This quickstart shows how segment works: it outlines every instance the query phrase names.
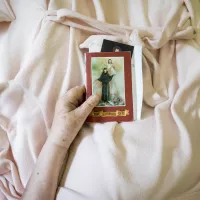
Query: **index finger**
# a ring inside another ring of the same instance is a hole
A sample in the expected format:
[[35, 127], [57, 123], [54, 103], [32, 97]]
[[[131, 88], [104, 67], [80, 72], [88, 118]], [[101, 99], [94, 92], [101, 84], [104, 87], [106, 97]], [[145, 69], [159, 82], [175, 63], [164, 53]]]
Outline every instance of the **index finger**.
[[65, 103], [66, 106], [69, 103], [75, 106], [76, 107], [78, 106], [81, 101], [82, 104], [83, 99], [83, 95], [85, 92], [85, 86], [77, 86], [71, 89], [63, 96], [63, 100]]

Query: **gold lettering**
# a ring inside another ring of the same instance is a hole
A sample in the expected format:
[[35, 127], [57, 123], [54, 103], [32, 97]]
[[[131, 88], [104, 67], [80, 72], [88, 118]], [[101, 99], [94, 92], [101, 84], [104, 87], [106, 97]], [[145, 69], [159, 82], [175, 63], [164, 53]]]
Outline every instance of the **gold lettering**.
[[95, 111], [92, 111], [90, 114], [90, 116], [95, 117], [114, 117], [121, 116], [125, 116], [129, 115], [129, 110], [126, 110], [122, 111], [118, 110], [114, 112]]

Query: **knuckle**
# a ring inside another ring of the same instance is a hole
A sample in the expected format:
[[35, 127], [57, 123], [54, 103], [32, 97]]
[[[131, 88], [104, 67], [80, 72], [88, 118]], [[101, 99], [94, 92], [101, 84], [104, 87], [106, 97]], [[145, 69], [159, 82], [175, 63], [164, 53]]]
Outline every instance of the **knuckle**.
[[67, 99], [71, 98], [74, 94], [74, 91], [72, 89], [67, 92], [65, 98], [66, 96], [66, 100]]
[[79, 88], [80, 87], [76, 86], [72, 88], [67, 92], [67, 94], [74, 95], [77, 91]]

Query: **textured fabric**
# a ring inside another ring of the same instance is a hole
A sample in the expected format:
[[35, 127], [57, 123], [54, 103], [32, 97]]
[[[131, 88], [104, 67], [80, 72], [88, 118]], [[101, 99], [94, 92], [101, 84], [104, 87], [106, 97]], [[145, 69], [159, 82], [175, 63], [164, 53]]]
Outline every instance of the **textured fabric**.
[[0, 22], [5, 21], [13, 21], [15, 18], [15, 16], [12, 10], [12, 9], [9, 4], [7, 0], [0, 0]]
[[[141, 44], [143, 48], [143, 68], [144, 100], [142, 115], [142, 120], [133, 122], [94, 124], [85, 124], [72, 146], [69, 153], [69, 157], [61, 184], [62, 191], [68, 189], [91, 199], [158, 200], [170, 200], [183, 199], [198, 200], [200, 188], [200, 162], [199, 158], [200, 128], [199, 92], [200, 82], [200, 25], [199, 0], [184, 1], [178, 0], [133, 0], [116, 1], [112, 0], [95, 0], [91, 1], [83, 0], [63, 0], [59, 1], [53, 0], [49, 2], [45, 0], [21, 0], [20, 5], [15, 1], [10, 2], [17, 19], [8, 25], [0, 24], [0, 140], [0, 199], [19, 199], [26, 185], [38, 156], [49, 132], [52, 122], [56, 100], [71, 87], [85, 83], [85, 73], [84, 54], [88, 49], [81, 49], [80, 44], [88, 44], [97, 37], [115, 38], [114, 40], [128, 44]], [[71, 191], [64, 194], [58, 193], [57, 200], [70, 198]]]

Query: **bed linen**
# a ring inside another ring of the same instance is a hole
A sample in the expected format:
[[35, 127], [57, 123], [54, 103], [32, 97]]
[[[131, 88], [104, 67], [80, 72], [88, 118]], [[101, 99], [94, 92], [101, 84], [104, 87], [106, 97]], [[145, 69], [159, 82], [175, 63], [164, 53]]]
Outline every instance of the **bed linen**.
[[[128, 123], [85, 124], [71, 147], [63, 178], [57, 194], [57, 199], [87, 199], [160, 200], [198, 200], [200, 196], [200, 161], [199, 157], [200, 129], [200, 58], [200, 4], [199, 0], [184, 1], [178, 0], [163, 1], [159, 0], [134, 0], [116, 1], [96, 0], [90, 1], [84, 0], [66, 1], [24, 0], [18, 1], [10, 0], [10, 4], [16, 17], [11, 23], [0, 23], [0, 187], [0, 199], [20, 199], [41, 149], [49, 133], [53, 117], [56, 100], [73, 86], [83, 84], [85, 75], [84, 53], [98, 37], [111, 37], [118, 41], [134, 45], [138, 44], [143, 46], [143, 70], [144, 100], [141, 120]], [[80, 48], [82, 43], [85, 48]]]
[[15, 16], [9, 3], [7, 0], [0, 0], [0, 22], [7, 21], [13, 21], [15, 18]]

